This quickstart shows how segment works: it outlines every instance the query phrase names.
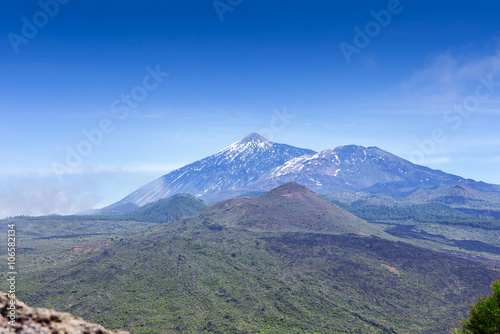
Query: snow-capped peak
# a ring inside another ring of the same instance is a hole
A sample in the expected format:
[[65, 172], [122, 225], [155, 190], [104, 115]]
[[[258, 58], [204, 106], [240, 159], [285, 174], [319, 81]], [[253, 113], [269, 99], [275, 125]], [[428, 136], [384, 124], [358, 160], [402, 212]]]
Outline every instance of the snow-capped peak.
[[234, 143], [222, 150], [215, 155], [228, 155], [232, 158], [242, 153], [242, 152], [246, 152], [250, 153], [255, 150], [259, 151], [266, 150], [271, 147], [274, 143], [256, 133], [251, 133], [239, 141]]
[[242, 144], [243, 143], [253, 142], [260, 143], [272, 144], [272, 142], [257, 133], [253, 132], [254, 133], [251, 133], [236, 143], [238, 143]]
[[207, 198], [217, 199], [240, 194], [250, 191], [268, 190], [277, 184], [294, 180], [300, 182], [304, 185], [325, 192], [336, 190], [347, 190], [380, 189], [386, 191], [383, 185], [390, 182], [411, 187], [419, 180], [424, 180], [430, 186], [455, 184], [462, 178], [440, 172], [435, 172], [425, 167], [414, 165], [407, 161], [377, 148], [351, 145], [343, 146], [318, 152], [278, 143], [274, 143], [256, 133], [252, 133], [215, 154], [175, 170], [144, 186], [112, 206], [132, 203], [141, 206], [159, 199], [181, 193], [186, 193]]

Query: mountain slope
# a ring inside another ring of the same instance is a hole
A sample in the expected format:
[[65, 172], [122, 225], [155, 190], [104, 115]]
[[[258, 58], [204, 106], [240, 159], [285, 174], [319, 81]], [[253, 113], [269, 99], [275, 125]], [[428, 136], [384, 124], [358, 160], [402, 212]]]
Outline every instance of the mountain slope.
[[[218, 203], [193, 216], [117, 238], [107, 247], [93, 256], [24, 274], [20, 296], [32, 304], [71, 312], [111, 328], [124, 328], [135, 333], [288, 333], [444, 333], [466, 313], [466, 301], [473, 301], [476, 295], [489, 292], [489, 286], [500, 274], [480, 263], [364, 234], [342, 234], [338, 227], [354, 227], [359, 231], [363, 226], [357, 219], [296, 183], [288, 183], [257, 198], [239, 198]], [[297, 211], [281, 216], [293, 208]]]
[[384, 234], [369, 224], [299, 184], [294, 181], [280, 186], [257, 198], [231, 199], [208, 208], [199, 215], [207, 223], [216, 223], [226, 227], [238, 227], [256, 231], [309, 232], [341, 234], [348, 233], [360, 233], [378, 235]]
[[220, 231], [207, 229], [201, 233], [150, 234], [116, 241], [104, 251], [85, 261], [50, 267], [40, 272], [24, 275], [21, 296], [32, 304], [70, 312], [110, 328], [124, 328], [134, 333], [260, 333], [339, 333], [444, 333], [466, 314], [466, 301], [474, 301], [476, 295], [488, 293], [490, 283], [500, 275], [478, 263], [378, 238], [343, 235], [289, 233], [270, 235], [232, 230]]
[[315, 154], [305, 155], [291, 160], [273, 170], [268, 174], [263, 176], [262, 179], [273, 179], [281, 181], [287, 181], [294, 180], [316, 191], [326, 192], [334, 190], [345, 189], [355, 190], [368, 189], [374, 186], [397, 182], [411, 187], [424, 185], [429, 187], [441, 184], [455, 184], [464, 179], [460, 177], [417, 165], [375, 147], [366, 147], [351, 145], [325, 150]]
[[246, 137], [215, 154], [171, 172], [156, 180], [144, 186], [118, 202], [109, 206], [111, 208], [128, 203], [132, 203], [140, 206], [179, 193], [186, 193], [196, 196], [208, 195], [212, 193], [236, 189], [245, 188], [267, 172], [293, 158], [313, 152], [307, 149], [303, 149], [283, 144], [274, 143], [253, 132]]

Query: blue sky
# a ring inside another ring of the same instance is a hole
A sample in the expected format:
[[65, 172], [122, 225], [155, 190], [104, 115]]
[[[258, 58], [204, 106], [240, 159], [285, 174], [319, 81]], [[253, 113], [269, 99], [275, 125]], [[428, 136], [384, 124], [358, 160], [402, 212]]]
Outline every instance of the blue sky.
[[[104, 206], [120, 199], [140, 186], [176, 168], [214, 153], [251, 132], [259, 132], [275, 141], [318, 150], [349, 144], [376, 146], [415, 162], [468, 178], [500, 184], [500, 26], [498, 2], [401, 0], [381, 1], [265, 1], [261, 0], [143, 1], [43, 0], [39, 1], [3, 0], [0, 4], [0, 217], [24, 214], [72, 213], [87, 208]], [[276, 122], [277, 115], [288, 115], [285, 122]], [[72, 149], [78, 156], [67, 159]]]

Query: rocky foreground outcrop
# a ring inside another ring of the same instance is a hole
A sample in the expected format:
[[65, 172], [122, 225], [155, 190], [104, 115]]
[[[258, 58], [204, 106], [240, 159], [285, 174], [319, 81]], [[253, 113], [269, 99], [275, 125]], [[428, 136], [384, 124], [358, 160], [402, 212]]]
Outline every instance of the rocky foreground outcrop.
[[99, 325], [86, 322], [82, 318], [75, 317], [68, 313], [58, 312], [50, 309], [38, 308], [32, 308], [21, 302], [15, 299], [15, 312], [11, 305], [11, 301], [6, 294], [0, 291], [0, 334], [14, 333], [27, 334], [128, 334], [128, 332], [121, 331], [117, 332], [108, 330]]

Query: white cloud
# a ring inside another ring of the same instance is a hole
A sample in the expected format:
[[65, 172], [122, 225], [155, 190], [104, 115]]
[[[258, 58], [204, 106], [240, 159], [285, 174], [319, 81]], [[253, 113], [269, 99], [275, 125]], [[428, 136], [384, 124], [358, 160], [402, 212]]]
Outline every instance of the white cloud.
[[477, 138], [457, 139], [454, 140], [454, 146], [457, 148], [463, 149], [467, 152], [472, 151], [476, 151], [479, 149], [485, 149], [490, 150], [493, 148], [500, 149], [500, 138], [496, 137], [475, 137]]
[[[389, 101], [396, 101], [396, 105], [413, 107], [409, 109], [412, 113], [419, 112], [427, 113], [431, 111], [440, 112], [456, 103], [462, 102], [468, 96], [473, 96], [480, 77], [487, 77], [492, 74], [494, 82], [500, 81], [500, 47], [492, 54], [479, 57], [474, 55], [474, 51], [460, 53], [452, 51], [434, 55], [426, 67], [415, 72], [412, 76], [405, 79], [397, 85], [387, 90], [385, 99]], [[490, 107], [487, 112], [499, 111]], [[483, 106], [490, 101], [482, 101]], [[500, 90], [494, 94], [499, 96]], [[477, 112], [483, 112], [482, 107]], [[492, 94], [491, 99], [496, 98]]]
[[0, 169], [0, 219], [10, 216], [25, 215], [35, 216], [53, 214], [73, 214], [77, 212], [93, 208], [100, 208], [116, 201], [148, 182], [180, 166], [171, 164], [151, 164], [147, 165], [113, 166], [88, 166], [80, 168], [64, 175], [56, 176], [51, 169], [41, 168]]
[[[155, 172], [162, 172], [167, 173], [184, 165], [180, 164], [156, 164], [134, 165], [124, 165], [120, 166], [114, 165], [100, 165], [82, 164], [75, 168], [69, 168], [63, 171], [62, 175], [96, 174], [111, 173], [132, 173]], [[8, 168], [0, 168], [0, 175], [6, 176], [10, 175], [15, 176], [24, 176], [28, 177], [35, 176], [41, 177], [48, 176], [57, 176], [52, 168], [42, 167], [38, 168], [14, 167]]]
[[466, 163], [489, 164], [491, 165], [500, 164], [500, 156], [488, 157], [457, 157], [453, 158], [446, 156], [438, 156], [434, 157], [426, 157], [424, 164], [426, 165], [455, 164]]
[[174, 164], [145, 164], [143, 165], [83, 165], [78, 168], [72, 170], [67, 174], [92, 174], [115, 173], [132, 173], [155, 172], [162, 172], [167, 173], [175, 169], [182, 167], [184, 165]]
[[3, 183], [0, 189], [0, 218], [18, 215], [44, 215], [54, 213], [68, 213], [72, 210], [73, 204], [69, 192], [55, 187], [42, 181], [38, 180], [34, 179], [15, 179], [14, 182]]
[[445, 156], [440, 156], [436, 157], [427, 157], [425, 160], [425, 164], [433, 165], [434, 164], [454, 163], [456, 162], [449, 157]]

